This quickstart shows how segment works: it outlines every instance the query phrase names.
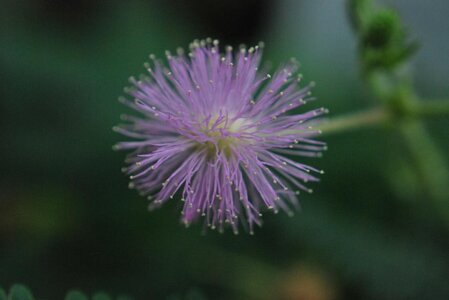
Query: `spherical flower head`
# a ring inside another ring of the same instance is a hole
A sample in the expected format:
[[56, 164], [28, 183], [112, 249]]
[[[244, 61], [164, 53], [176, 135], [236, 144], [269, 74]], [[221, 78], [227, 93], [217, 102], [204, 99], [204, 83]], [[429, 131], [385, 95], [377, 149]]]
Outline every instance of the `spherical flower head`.
[[291, 112], [310, 101], [310, 85], [303, 88], [298, 88], [300, 77], [296, 74], [297, 64], [293, 61], [272, 75], [258, 71], [261, 58], [261, 45], [247, 49], [243, 46], [235, 53], [229, 45], [224, 53], [220, 53], [218, 41], [209, 39], [192, 42], [188, 56], [180, 48], [175, 56], [166, 52], [168, 67], [151, 55], [152, 64], [145, 64], [149, 74], [138, 79], [131, 78], [132, 87], [125, 90], [135, 101], [120, 98], [126, 104], [140, 113], [140, 117], [122, 116], [127, 123], [114, 128], [133, 140], [116, 144], [117, 149], [133, 150], [126, 160], [128, 165], [124, 170], [131, 178], [130, 187], [135, 188], [150, 199], [150, 209], [158, 207], [171, 199], [180, 197], [183, 203], [181, 219], [187, 226], [201, 217], [205, 218], [205, 224], [212, 229], [231, 227], [236, 234], [241, 223], [251, 234], [255, 225], [261, 225], [261, 218], [263, 210], [284, 211], [291, 215], [293, 210], [298, 204], [297, 199], [300, 190], [311, 192], [303, 183], [319, 180], [314, 174], [323, 172], [294, 160], [295, 156], [319, 157], [326, 145], [312, 139], [319, 131], [311, 127], [311, 120], [327, 112], [322, 108], [299, 114]]

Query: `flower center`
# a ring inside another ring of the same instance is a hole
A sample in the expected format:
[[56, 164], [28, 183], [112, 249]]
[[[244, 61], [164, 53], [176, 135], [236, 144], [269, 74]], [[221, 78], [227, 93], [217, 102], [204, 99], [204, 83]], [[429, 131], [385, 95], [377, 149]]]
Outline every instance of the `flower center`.
[[246, 142], [238, 134], [250, 133], [255, 131], [254, 128], [248, 127], [251, 123], [251, 120], [244, 118], [239, 118], [235, 119], [228, 117], [213, 116], [209, 121], [207, 125], [203, 127], [203, 132], [215, 141], [208, 141], [203, 144], [208, 150], [208, 155], [211, 157], [216, 155], [217, 150], [225, 154], [226, 158], [232, 156], [232, 146], [238, 143]]

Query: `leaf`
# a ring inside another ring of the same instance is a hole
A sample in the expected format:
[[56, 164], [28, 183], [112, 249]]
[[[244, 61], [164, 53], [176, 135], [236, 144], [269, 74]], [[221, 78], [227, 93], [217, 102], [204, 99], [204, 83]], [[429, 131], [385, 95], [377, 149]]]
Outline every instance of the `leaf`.
[[[9, 298], [6, 293], [0, 286], [0, 300], [34, 300], [34, 298], [30, 291], [25, 286], [18, 284], [12, 286], [9, 293]], [[67, 293], [64, 299], [67, 300], [90, 300], [85, 294], [80, 291], [76, 290], [72, 290]], [[92, 296], [91, 300], [112, 300], [112, 298], [107, 294], [103, 292], [97, 292]], [[132, 300], [134, 299], [126, 295], [119, 295], [116, 300]]]
[[117, 300], [133, 300], [133, 298], [127, 295], [119, 295], [117, 298]]
[[98, 292], [93, 295], [92, 300], [111, 300], [110, 296], [105, 293], [101, 292]]
[[10, 300], [32, 300], [34, 299], [30, 291], [24, 286], [19, 284], [16, 284], [12, 286], [10, 290], [9, 297]]
[[352, 26], [355, 31], [359, 31], [361, 26], [362, 26], [363, 22], [366, 17], [367, 12], [369, 12], [369, 5], [370, 3], [366, 0], [351, 0], [347, 1], [347, 10], [349, 19]]
[[191, 289], [187, 294], [185, 299], [188, 300], [205, 300], [205, 298], [203, 294], [197, 289]]
[[65, 298], [65, 300], [88, 300], [87, 296], [81, 292], [76, 290], [72, 290], [74, 291], [69, 291]]
[[1, 288], [0, 289], [0, 300], [7, 300], [6, 292]]

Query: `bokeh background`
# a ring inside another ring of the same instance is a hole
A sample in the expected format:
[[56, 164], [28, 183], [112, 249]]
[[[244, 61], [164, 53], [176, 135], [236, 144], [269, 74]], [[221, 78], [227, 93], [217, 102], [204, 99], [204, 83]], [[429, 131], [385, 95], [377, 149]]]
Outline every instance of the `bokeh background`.
[[[137, 1], [46, 0], [24, 1], [2, 0], [0, 14], [0, 285], [6, 287], [18, 281], [29, 286], [38, 299], [62, 299], [68, 289], [78, 288], [90, 294], [101, 289], [114, 295], [125, 293], [137, 299], [284, 299], [319, 300], [355, 299], [449, 299], [449, 223], [432, 203], [414, 170], [410, 153], [392, 128], [384, 127], [323, 136], [330, 147], [323, 158], [311, 162], [327, 172], [313, 194], [301, 197], [302, 210], [293, 217], [266, 214], [264, 225], [255, 235], [210, 232], [202, 236], [200, 224], [186, 229], [179, 224], [179, 203], [175, 202], [149, 214], [146, 200], [127, 188], [127, 179], [120, 171], [125, 153], [111, 151], [111, 146], [122, 139], [110, 129], [126, 109], [117, 101], [129, 76], [145, 72], [142, 65], [150, 52], [163, 57], [164, 50], [186, 45], [195, 38], [214, 37], [226, 45], [254, 44], [261, 40], [266, 43], [265, 58], [275, 65], [294, 56], [301, 62], [305, 81], [317, 81], [314, 93], [320, 99], [309, 106], [324, 106], [330, 109], [332, 117], [377, 105], [360, 80], [356, 41], [349, 26], [343, 0], [319, 0]], [[392, 0], [377, 2], [397, 9], [412, 36], [422, 47], [411, 63], [415, 87], [424, 98], [449, 98], [449, 1]], [[447, 165], [449, 144], [448, 118], [426, 120], [426, 126]]]

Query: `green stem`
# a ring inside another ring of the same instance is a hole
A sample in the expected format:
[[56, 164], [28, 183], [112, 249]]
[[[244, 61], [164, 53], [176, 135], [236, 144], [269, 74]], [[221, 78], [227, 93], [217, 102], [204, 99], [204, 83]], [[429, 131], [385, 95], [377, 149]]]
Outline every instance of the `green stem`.
[[[350, 114], [332, 119], [319, 126], [319, 128], [323, 134], [331, 134], [377, 126], [387, 122], [392, 119], [392, 114], [387, 109], [380, 107], [374, 108], [364, 111]], [[434, 101], [429, 100], [428, 102], [423, 103], [418, 102], [411, 104], [410, 101], [406, 101], [409, 107], [407, 113], [411, 116], [424, 118], [438, 116], [445, 117], [445, 116], [449, 117], [449, 101], [436, 100]]]
[[[394, 17], [390, 25], [390, 30], [400, 37], [390, 44], [386, 44], [379, 48], [373, 47], [360, 40], [360, 55], [362, 66], [369, 66], [373, 61], [377, 63], [376, 68], [366, 68], [365, 79], [371, 91], [382, 107], [389, 113], [385, 116], [391, 117], [392, 123], [398, 131], [405, 143], [411, 155], [411, 163], [415, 168], [416, 173], [420, 177], [422, 190], [426, 191], [429, 200], [449, 225], [449, 170], [446, 165], [445, 158], [433, 141], [423, 124], [422, 117], [449, 116], [449, 101], [422, 101], [416, 95], [414, 87], [409, 75], [409, 69], [405, 62], [412, 52], [413, 45], [405, 40], [405, 32], [398, 17]], [[363, 15], [371, 10], [370, 3], [363, 0], [348, 0], [351, 16], [360, 39], [369, 34], [369, 27], [363, 28], [363, 20], [369, 21], [376, 20], [373, 18], [381, 17], [384, 12], [378, 11], [370, 15]], [[334, 124], [330, 121], [328, 133], [334, 130], [347, 129], [365, 123], [369, 124], [378, 123], [374, 116], [374, 121], [368, 122], [362, 118], [354, 118], [342, 119]], [[405, 56], [392, 57], [390, 50], [398, 48], [403, 50]], [[325, 128], [321, 129], [325, 132]]]
[[323, 134], [336, 133], [352, 130], [361, 129], [367, 127], [376, 126], [383, 123], [387, 122], [390, 118], [389, 113], [385, 109], [381, 108], [375, 108], [369, 110], [351, 114], [344, 116], [335, 118], [323, 124], [319, 127]]
[[416, 104], [411, 107], [411, 113], [414, 115], [421, 117], [439, 116], [444, 117], [449, 117], [449, 100], [428, 100], [426, 101], [422, 101]]
[[408, 120], [399, 125], [399, 130], [406, 144], [415, 164], [416, 170], [423, 184], [422, 185], [426, 193], [432, 201], [435, 208], [443, 218], [447, 224], [449, 220], [449, 171], [443, 156], [426, 131], [422, 123], [418, 120]]
[[[431, 139], [419, 118], [438, 116], [449, 116], [449, 101], [437, 101], [419, 102], [409, 91], [400, 95], [400, 101], [405, 107], [406, 118], [399, 116], [398, 123], [398, 129], [411, 155], [415, 165], [416, 171], [421, 179], [423, 189], [445, 222], [449, 223], [449, 171], [442, 153], [438, 149]], [[337, 133], [380, 125], [389, 121], [394, 117], [394, 112], [388, 111], [388, 105], [384, 108], [376, 108], [335, 118], [320, 126], [320, 130], [325, 134]]]
[[424, 193], [431, 202], [435, 210], [441, 217], [444, 222], [449, 226], [449, 170], [444, 157], [436, 145], [427, 131], [422, 121], [422, 117], [427, 117], [439, 115], [448, 115], [449, 109], [449, 102], [438, 101], [432, 102], [433, 101], [424, 102], [419, 99], [414, 92], [413, 87], [406, 82], [398, 85], [394, 92], [393, 97], [387, 102], [393, 109], [397, 109], [397, 128], [411, 155], [411, 161], [415, 168], [417, 174], [421, 180], [421, 186]]

